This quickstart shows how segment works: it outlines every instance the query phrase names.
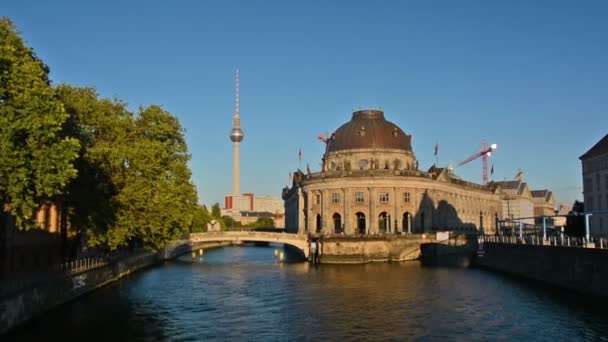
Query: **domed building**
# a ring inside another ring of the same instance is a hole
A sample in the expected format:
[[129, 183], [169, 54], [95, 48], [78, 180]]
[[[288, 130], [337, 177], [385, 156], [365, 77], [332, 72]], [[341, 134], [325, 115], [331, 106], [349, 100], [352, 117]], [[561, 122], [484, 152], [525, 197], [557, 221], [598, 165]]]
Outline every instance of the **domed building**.
[[361, 110], [353, 112], [351, 120], [340, 127], [326, 141], [326, 150], [322, 159], [322, 171], [313, 173], [299, 170], [294, 174], [292, 186], [282, 190], [285, 203], [285, 221], [286, 231], [330, 235], [370, 235], [420, 233], [442, 230], [483, 230], [487, 233], [495, 232], [495, 219], [501, 215], [500, 187], [485, 186], [461, 180], [450, 170], [433, 166], [427, 171], [421, 171], [411, 144], [413, 138], [395, 124], [385, 119], [383, 110]]

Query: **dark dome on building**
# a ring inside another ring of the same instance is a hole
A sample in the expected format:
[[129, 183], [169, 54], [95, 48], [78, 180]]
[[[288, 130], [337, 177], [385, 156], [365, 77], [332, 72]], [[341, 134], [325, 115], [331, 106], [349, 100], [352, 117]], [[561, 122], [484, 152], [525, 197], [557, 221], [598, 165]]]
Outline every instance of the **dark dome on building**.
[[361, 149], [375, 148], [386, 149], [397, 149], [412, 152], [411, 143], [411, 135], [407, 135], [396, 125], [385, 119], [383, 111], [379, 110], [361, 110], [353, 112], [351, 120], [337, 129], [332, 135], [328, 143], [327, 152], [333, 152], [342, 150]]

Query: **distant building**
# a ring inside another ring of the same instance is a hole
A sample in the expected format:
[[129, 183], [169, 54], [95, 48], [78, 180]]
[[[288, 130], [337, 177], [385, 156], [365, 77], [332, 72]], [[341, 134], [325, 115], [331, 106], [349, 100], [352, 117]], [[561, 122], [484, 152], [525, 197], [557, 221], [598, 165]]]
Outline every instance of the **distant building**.
[[532, 199], [534, 204], [534, 216], [551, 216], [556, 214], [555, 203], [554, 197], [552, 192], [548, 190], [531, 190]]
[[523, 220], [524, 223], [533, 224], [534, 208], [534, 204], [532, 195], [527, 183], [520, 180], [515, 180], [513, 181], [506, 181], [490, 182], [488, 186], [500, 188], [501, 192], [502, 208], [502, 219], [514, 219], [527, 217], [531, 219]]
[[265, 196], [256, 196], [252, 193], [246, 193], [238, 196], [232, 195], [227, 195], [224, 199], [224, 207], [222, 210], [222, 215], [226, 215], [243, 224], [247, 224], [255, 222], [260, 217], [272, 217], [275, 223], [275, 227], [284, 227], [284, 209], [283, 202], [279, 197]]
[[[583, 190], [585, 211], [608, 211], [608, 133], [589, 150], [579, 158], [582, 163]], [[590, 232], [592, 236], [599, 237], [608, 237], [608, 215], [596, 215], [590, 216]]]

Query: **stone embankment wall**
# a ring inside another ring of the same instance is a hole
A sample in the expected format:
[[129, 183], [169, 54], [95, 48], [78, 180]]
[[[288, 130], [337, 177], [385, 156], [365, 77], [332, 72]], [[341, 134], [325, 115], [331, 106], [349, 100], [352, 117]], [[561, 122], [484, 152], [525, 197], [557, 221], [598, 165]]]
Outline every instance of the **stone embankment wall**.
[[491, 243], [485, 242], [483, 246], [484, 254], [475, 260], [475, 265], [547, 283], [552, 285], [574, 290], [580, 292], [604, 297], [608, 296], [608, 249], [574, 247]]
[[193, 247], [186, 242], [180, 241], [169, 246], [163, 251], [158, 253], [142, 252], [113, 263], [81, 272], [68, 275], [49, 278], [47, 282], [27, 288], [6, 298], [0, 298], [0, 336], [17, 326], [47, 311], [136, 271], [149, 266], [154, 265], [165, 260], [172, 259], [186, 253], [190, 253], [193, 249], [221, 247], [230, 243], [207, 243], [199, 244]]
[[156, 253], [146, 252], [125, 259], [118, 262], [67, 276], [54, 279], [46, 283], [28, 288], [8, 298], [0, 300], [0, 335], [16, 326], [40, 314], [102, 286], [118, 279], [139, 269], [152, 265], [159, 260]]
[[419, 235], [388, 236], [384, 237], [347, 237], [325, 238], [320, 241], [320, 263], [330, 263], [345, 264], [375, 262], [416, 260], [420, 257], [420, 248], [421, 244], [435, 241], [434, 237], [424, 234]]

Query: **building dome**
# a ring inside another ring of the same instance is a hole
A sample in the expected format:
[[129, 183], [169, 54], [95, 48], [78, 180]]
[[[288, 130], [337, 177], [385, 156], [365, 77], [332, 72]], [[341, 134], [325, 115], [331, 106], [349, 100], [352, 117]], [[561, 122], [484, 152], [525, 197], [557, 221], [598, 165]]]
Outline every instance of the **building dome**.
[[344, 150], [361, 149], [397, 149], [412, 152], [411, 143], [411, 135], [408, 135], [396, 125], [385, 119], [383, 111], [379, 110], [360, 110], [353, 112], [351, 120], [337, 129], [332, 135], [328, 143], [327, 152], [332, 152]]

